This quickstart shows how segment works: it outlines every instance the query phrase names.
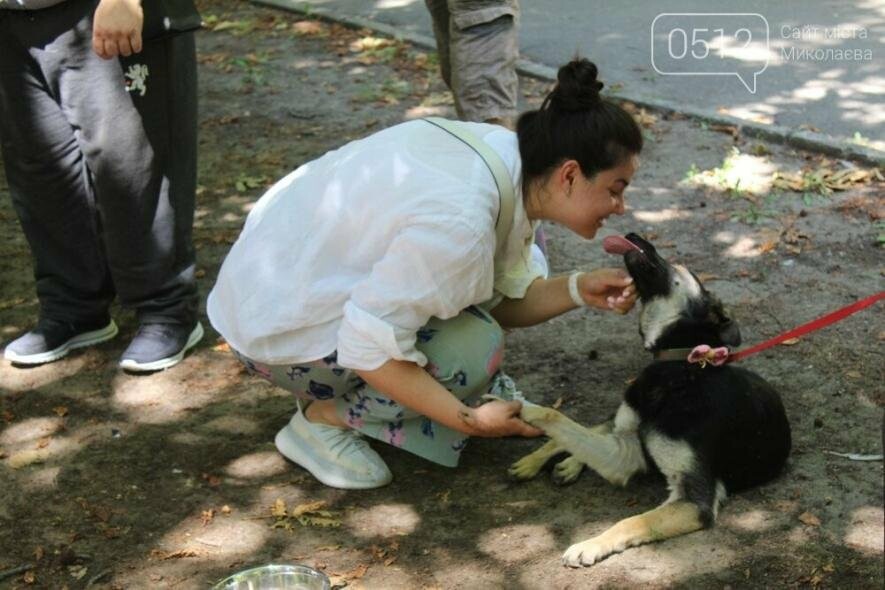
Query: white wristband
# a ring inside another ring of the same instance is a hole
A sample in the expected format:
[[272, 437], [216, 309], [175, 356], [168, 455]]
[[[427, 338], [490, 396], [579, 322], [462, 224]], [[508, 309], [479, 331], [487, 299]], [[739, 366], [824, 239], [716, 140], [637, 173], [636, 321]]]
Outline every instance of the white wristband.
[[569, 294], [573, 302], [579, 307], [585, 307], [588, 305], [582, 297], [579, 292], [577, 283], [580, 276], [585, 273], [579, 271], [575, 271], [569, 276], [568, 283], [568, 288]]

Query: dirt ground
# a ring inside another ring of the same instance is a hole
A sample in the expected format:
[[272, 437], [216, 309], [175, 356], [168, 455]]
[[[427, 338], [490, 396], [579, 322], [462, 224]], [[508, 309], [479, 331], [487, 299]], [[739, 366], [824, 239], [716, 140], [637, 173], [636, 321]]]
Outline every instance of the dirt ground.
[[[295, 408], [291, 396], [245, 374], [213, 331], [179, 367], [148, 376], [123, 375], [115, 364], [135, 327], [131, 311], [113, 310], [122, 332], [116, 340], [40, 368], [20, 369], [0, 361], [0, 588], [203, 588], [239, 569], [268, 562], [304, 563], [322, 569], [338, 584], [354, 588], [767, 588], [778, 587], [881, 588], [883, 584], [883, 463], [851, 460], [824, 452], [882, 454], [884, 328], [881, 304], [822, 331], [744, 361], [781, 390], [793, 429], [794, 449], [786, 473], [772, 484], [729, 499], [715, 528], [611, 557], [590, 569], [572, 570], [560, 565], [559, 556], [572, 543], [592, 536], [624, 517], [654, 507], [667, 496], [661, 481], [648, 475], [618, 489], [589, 473], [569, 487], [557, 487], [547, 475], [521, 485], [507, 480], [506, 467], [540, 443], [534, 440], [472, 440], [457, 471], [439, 467], [389, 447], [375, 445], [394, 471], [394, 484], [376, 491], [348, 492], [326, 488], [276, 453], [271, 439]], [[748, 345], [758, 342], [883, 288], [883, 185], [860, 172], [825, 195], [848, 164], [746, 139], [727, 130], [681, 118], [638, 112], [649, 138], [624, 217], [610, 220], [609, 230], [650, 235], [663, 254], [692, 268], [732, 308]], [[436, 72], [434, 56], [357, 31], [231, 0], [202, 2], [209, 29], [198, 34], [200, 73], [200, 160], [196, 231], [201, 291], [205, 296], [251, 205], [275, 179], [339, 144], [415, 116], [452, 113], [451, 101]], [[636, 331], [636, 317], [577, 310], [539, 327], [510, 333], [505, 367], [531, 400], [560, 408], [584, 424], [601, 421], [614, 412], [625, 384], [649, 360]], [[31, 326], [38, 312], [28, 250], [10, 203], [5, 177], [0, 176], [0, 340], [6, 342]], [[556, 272], [619, 264], [599, 247], [548, 225], [551, 264]], [[526, 105], [536, 105], [548, 85], [523, 79]], [[801, 177], [771, 182], [774, 172], [800, 173]], [[605, 80], [617, 84], [617, 75], [600, 64]]]

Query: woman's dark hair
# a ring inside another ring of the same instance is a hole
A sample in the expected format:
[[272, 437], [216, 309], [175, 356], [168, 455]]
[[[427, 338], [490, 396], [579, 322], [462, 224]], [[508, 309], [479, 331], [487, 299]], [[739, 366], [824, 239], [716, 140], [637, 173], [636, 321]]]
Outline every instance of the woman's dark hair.
[[525, 183], [544, 177], [553, 168], [565, 160], [573, 159], [579, 163], [582, 173], [589, 178], [599, 172], [616, 166], [632, 155], [640, 152], [644, 143], [641, 131], [631, 115], [618, 105], [599, 96], [604, 83], [597, 80], [597, 66], [586, 59], [577, 57], [559, 69], [557, 76], [557, 84], [544, 101], [540, 109], [526, 112], [519, 117], [516, 128]]

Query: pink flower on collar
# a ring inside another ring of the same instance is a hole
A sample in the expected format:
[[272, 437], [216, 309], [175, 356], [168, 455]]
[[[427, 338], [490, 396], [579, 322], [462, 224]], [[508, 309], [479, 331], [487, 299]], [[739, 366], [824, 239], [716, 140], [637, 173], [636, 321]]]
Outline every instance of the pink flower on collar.
[[725, 363], [729, 356], [729, 351], [727, 347], [722, 347], [712, 348], [706, 344], [696, 346], [691, 352], [687, 358], [688, 363], [697, 363], [704, 367], [709, 363], [715, 366], [720, 366]]

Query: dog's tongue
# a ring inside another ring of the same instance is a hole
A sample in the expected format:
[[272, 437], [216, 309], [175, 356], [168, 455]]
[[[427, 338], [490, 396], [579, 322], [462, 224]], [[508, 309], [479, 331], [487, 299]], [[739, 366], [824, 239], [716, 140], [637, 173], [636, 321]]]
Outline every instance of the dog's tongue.
[[606, 252], [610, 254], [622, 255], [631, 250], [637, 250], [641, 251], [640, 248], [625, 238], [618, 235], [612, 235], [604, 238], [603, 243], [603, 247]]

